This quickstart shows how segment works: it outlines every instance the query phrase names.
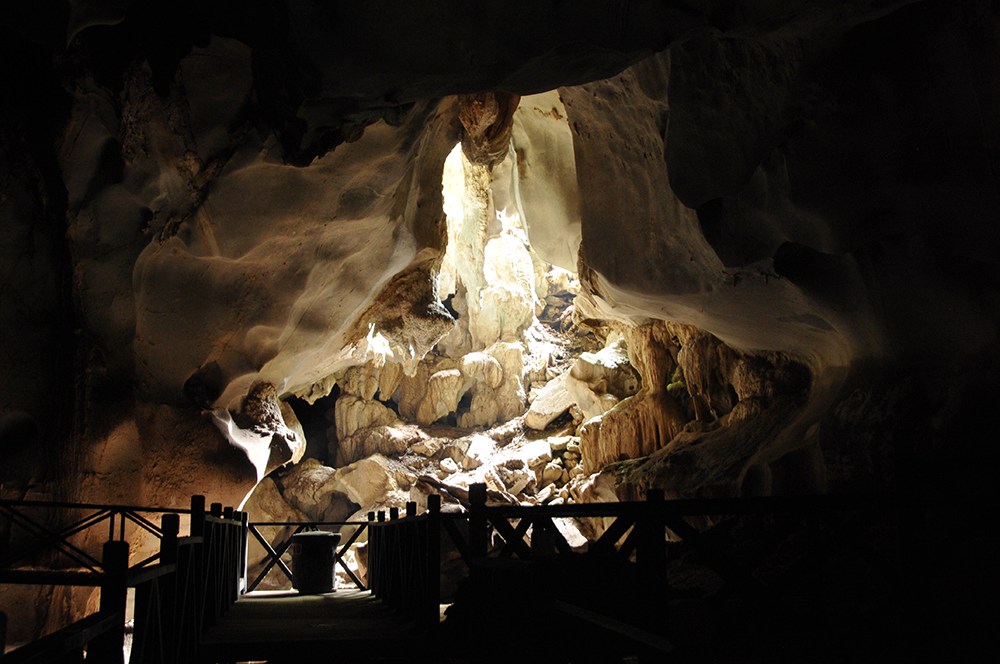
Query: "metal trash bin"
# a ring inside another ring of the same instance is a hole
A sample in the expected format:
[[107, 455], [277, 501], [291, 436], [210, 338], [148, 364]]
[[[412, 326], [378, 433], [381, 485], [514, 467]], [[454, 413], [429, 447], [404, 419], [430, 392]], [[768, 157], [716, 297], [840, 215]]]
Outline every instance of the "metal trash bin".
[[293, 535], [291, 547], [292, 559], [293, 587], [301, 594], [320, 594], [334, 591], [334, 552], [341, 539], [341, 534], [322, 531], [309, 531]]

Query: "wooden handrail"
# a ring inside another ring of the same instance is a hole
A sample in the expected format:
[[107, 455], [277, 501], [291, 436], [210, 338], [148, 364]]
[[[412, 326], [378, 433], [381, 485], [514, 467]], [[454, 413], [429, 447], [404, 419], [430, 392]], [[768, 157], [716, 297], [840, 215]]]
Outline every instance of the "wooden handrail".
[[81, 509], [112, 510], [120, 512], [172, 513], [181, 514], [191, 514], [190, 508], [177, 508], [157, 506], [144, 506], [117, 504], [82, 503], [58, 501], [20, 500], [0, 499], [0, 506], [33, 507], [42, 507], [60, 509]]
[[[369, 514], [368, 521], [252, 521], [247, 514], [215, 503], [206, 511], [204, 497], [193, 496], [190, 509], [170, 509], [31, 501], [23, 503], [0, 501], [9, 512], [19, 506], [106, 510], [71, 524], [74, 533], [120, 514], [120, 529], [127, 518], [160, 538], [160, 551], [142, 562], [159, 562], [139, 569], [128, 569], [128, 544], [114, 537], [115, 521], [99, 568], [87, 573], [67, 569], [57, 577], [49, 570], [0, 570], [0, 581], [18, 578], [26, 582], [102, 585], [101, 612], [67, 628], [72, 644], [87, 636], [88, 650], [97, 659], [121, 653], [121, 625], [108, 617], [121, 615], [127, 586], [137, 586], [136, 640], [143, 649], [177, 636], [167, 661], [196, 661], [199, 632], [219, 618], [247, 587], [246, 548], [248, 535], [260, 537], [258, 527], [296, 526], [298, 532], [307, 528], [355, 527], [353, 535], [335, 552], [338, 561], [363, 533], [368, 532], [369, 584], [372, 593], [429, 626], [437, 624], [440, 596], [441, 528], [450, 535], [466, 562], [481, 561], [490, 553], [491, 530], [505, 541], [498, 555], [537, 559], [572, 552], [569, 545], [556, 527], [556, 518], [610, 517], [616, 519], [588, 549], [597, 556], [614, 555], [620, 560], [634, 559], [651, 587], [665, 582], [665, 533], [669, 530], [682, 539], [728, 582], [748, 588], [748, 573], [729, 562], [727, 553], [684, 519], [695, 516], [774, 514], [835, 516], [840, 511], [896, 507], [895, 497], [883, 494], [666, 500], [653, 490], [646, 501], [533, 506], [487, 505], [486, 485], [474, 484], [469, 489], [470, 508], [466, 514], [441, 513], [439, 496], [429, 495], [427, 512], [417, 515], [415, 503], [407, 503], [404, 516], [398, 509]], [[288, 547], [265, 544], [274, 565], [282, 566], [280, 556]], [[181, 537], [178, 531], [181, 514], [191, 514], [189, 535]], [[137, 513], [161, 512], [161, 524], [154, 524]], [[468, 520], [467, 540], [462, 534], [458, 520]], [[99, 635], [96, 626], [106, 627]], [[52, 533], [40, 533], [50, 540]]]
[[[870, 494], [781, 496], [735, 498], [682, 499], [666, 500], [652, 508], [647, 501], [591, 503], [578, 503], [554, 505], [508, 505], [504, 504], [484, 505], [487, 515], [510, 518], [520, 518], [540, 516], [555, 517], [613, 517], [632, 514], [637, 515], [653, 511], [660, 514], [682, 516], [700, 516], [775, 513], [807, 513], [819, 510], [844, 510], [873, 507], [893, 507], [897, 502], [894, 494], [874, 493]], [[442, 513], [442, 519], [466, 519], [469, 515], [462, 513]]]
[[[103, 510], [71, 525], [74, 533], [118, 515], [122, 534], [126, 518], [160, 538], [160, 551], [129, 569], [129, 545], [121, 538], [115, 539], [115, 522], [111, 520], [111, 539], [105, 543], [99, 566], [89, 572], [37, 570], [0, 570], [0, 580], [41, 584], [101, 585], [100, 611], [43, 639], [26, 645], [3, 658], [3, 662], [52, 661], [87, 647], [88, 658], [100, 662], [121, 662], [124, 633], [124, 611], [127, 587], [136, 587], [135, 633], [132, 662], [196, 662], [201, 629], [225, 611], [241, 592], [245, 577], [247, 514], [215, 504], [210, 515], [204, 512], [204, 497], [193, 496], [190, 509], [164, 509], [126, 506], [125, 511], [114, 511], [121, 507], [38, 501], [25, 502], [5, 501], [4, 511], [17, 514], [17, 506], [95, 509]], [[180, 514], [190, 514], [190, 534], [181, 538], [178, 532]], [[130, 512], [161, 512], [161, 525]], [[41, 528], [51, 545], [58, 545], [60, 536]]]
[[385, 512], [369, 513], [368, 574], [370, 588], [373, 594], [391, 606], [413, 616], [418, 623], [428, 629], [433, 628], [439, 621], [440, 588], [440, 496], [429, 495], [426, 513], [417, 516], [415, 503], [407, 503], [406, 516], [400, 517], [398, 509], [390, 511], [388, 520]]
[[130, 587], [134, 587], [150, 581], [176, 572], [177, 567], [176, 564], [171, 563], [167, 564], [160, 564], [156, 565], [129, 571], [126, 584]]
[[[289, 581], [294, 583], [293, 573], [281, 559], [291, 546], [293, 536], [307, 530], [325, 527], [355, 527], [354, 532], [334, 552], [334, 565], [339, 565], [359, 590], [368, 590], [368, 588], [344, 562], [343, 556], [365, 531], [369, 525], [368, 521], [247, 521], [248, 532], [264, 549], [266, 562], [255, 578], [247, 586], [246, 591], [254, 591], [275, 566]], [[268, 542], [258, 527], [295, 527], [294, 531], [287, 537], [277, 542]]]
[[124, 612], [98, 612], [57, 631], [23, 646], [2, 657], [3, 664], [48, 664], [83, 648], [96, 637], [124, 623]]
[[300, 526], [308, 527], [329, 526], [359, 526], [366, 525], [367, 521], [259, 521], [249, 520], [247, 525], [261, 527], [277, 527]]
[[2, 569], [0, 573], [0, 584], [36, 585], [75, 586], [100, 586], [104, 581], [104, 574], [80, 570], [40, 569]]

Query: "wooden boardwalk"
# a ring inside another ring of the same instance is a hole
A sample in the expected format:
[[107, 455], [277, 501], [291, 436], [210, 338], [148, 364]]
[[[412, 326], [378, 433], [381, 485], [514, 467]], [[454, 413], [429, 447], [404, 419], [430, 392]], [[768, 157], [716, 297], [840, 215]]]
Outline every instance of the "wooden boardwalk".
[[[352, 579], [359, 588], [312, 596], [290, 591], [246, 592], [248, 535], [259, 525], [295, 526], [299, 532], [318, 523], [251, 524], [248, 515], [214, 502], [206, 513], [204, 496], [193, 496], [189, 509], [0, 500], [0, 517], [28, 532], [30, 545], [0, 557], [0, 583], [99, 585], [100, 611], [4, 656], [4, 663], [87, 661], [122, 664], [128, 588], [134, 588], [134, 617], [130, 664], [385, 662], [436, 664], [507, 663], [512, 656], [498, 633], [533, 643], [531, 653], [517, 652], [520, 661], [622, 661], [623, 656], [656, 663], [675, 650], [706, 661], [711, 653], [787, 654], [793, 640], [804, 662], [836, 645], [842, 660], [871, 658], [870, 638], [826, 640], [823, 631], [803, 632], [801, 625], [838, 625], [837, 634], [867, 634], [871, 614], [896, 625], [908, 611], [899, 609], [901, 581], [896, 501], [890, 496], [815, 496], [664, 501], [662, 492], [649, 490], [645, 501], [541, 506], [488, 505], [486, 484], [473, 484], [468, 491], [468, 512], [441, 513], [439, 495], [429, 495], [427, 512], [417, 515], [416, 503], [408, 503], [405, 517], [396, 510], [368, 514], [368, 521], [345, 524], [356, 528], [350, 540], [334, 553], [336, 563], [362, 532], [367, 534], [367, 576]], [[467, 567], [447, 622], [441, 620], [442, 545], [452, 546]], [[557, 526], [557, 518], [613, 518], [583, 552], [572, 549]], [[857, 596], [875, 608], [861, 615], [841, 596], [838, 578], [827, 582], [827, 571], [862, 569], [865, 590]], [[160, 552], [141, 561], [131, 561], [126, 521], [160, 538]], [[51, 547], [84, 572], [67, 575], [65, 569], [26, 569], [19, 561], [32, 560]], [[78, 533], [97, 527], [109, 529], [100, 557], [75, 545]], [[702, 530], [704, 516], [741, 515], [754, 535], [736, 538], [732, 519]], [[262, 540], [271, 562], [291, 580], [296, 574], [280, 560], [291, 544], [290, 538], [275, 546]], [[731, 626], [728, 608], [735, 601], [755, 620]], [[66, 510], [61, 531], [52, 532], [46, 510]], [[691, 585], [692, 574], [719, 577], [711, 586]], [[880, 652], [894, 653], [893, 630], [886, 630]], [[189, 515], [189, 536], [180, 536], [180, 515]], [[0, 650], [4, 644], [4, 617], [0, 613]], [[822, 607], [813, 615], [802, 607]], [[565, 578], [587, 580], [566, 585]], [[161, 512], [159, 527], [151, 515]], [[720, 644], [718, 635], [734, 635]], [[787, 599], [795, 609], [781, 609]]]
[[328, 594], [301, 595], [295, 591], [255, 591], [241, 596], [217, 622], [202, 634], [200, 656], [201, 662], [228, 662], [265, 661], [269, 662], [382, 661], [419, 654], [427, 632], [417, 628], [413, 622], [372, 595], [370, 591], [339, 590]]

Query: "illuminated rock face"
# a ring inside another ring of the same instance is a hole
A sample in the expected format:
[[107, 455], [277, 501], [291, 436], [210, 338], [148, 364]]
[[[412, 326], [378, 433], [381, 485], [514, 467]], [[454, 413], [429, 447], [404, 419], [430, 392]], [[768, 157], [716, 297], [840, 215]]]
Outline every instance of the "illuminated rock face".
[[[338, 389], [328, 469], [309, 461], [290, 470], [284, 495], [272, 478], [262, 481], [256, 509], [276, 517], [340, 517], [356, 507], [400, 506], [421, 481], [395, 458], [403, 451], [425, 457], [428, 475], [487, 480], [492, 490], [545, 500], [639, 498], [653, 485], [675, 496], [775, 494], [897, 489], [933, 505], [942, 497], [964, 499], [954, 531], [993, 521], [982, 509], [995, 495], [998, 447], [983, 438], [991, 395], [1000, 393], [998, 136], [996, 10], [980, 0], [850, 3], [786, 2], [473, 3], [381, 3], [359, 0], [324, 3], [200, 3], [198, 12], [180, 12], [174, 3], [87, 1], [45, 15], [50, 3], [10, 2], [4, 9], [0, 101], [0, 482], [4, 496], [184, 506], [193, 492], [238, 507], [267, 471], [296, 458], [294, 413], [273, 398], [314, 401]], [[547, 299], [542, 261], [578, 273], [581, 289], [572, 320], [621, 334], [641, 384], [633, 395], [569, 374], [565, 391], [573, 421], [524, 459], [491, 462], [496, 440], [477, 430], [452, 441], [429, 437], [417, 426], [442, 420], [480, 429], [525, 413], [531, 394], [553, 379], [532, 322]], [[457, 213], [441, 183], [453, 149], [481, 129], [484, 141], [466, 146]], [[87, 598], [2, 596], [0, 609], [83, 604]], [[978, 587], [980, 579], [948, 578], [927, 588]], [[962, 549], [950, 541], [921, 551]]]
[[[182, 503], [190, 491], [238, 505], [264, 470], [296, 457], [292, 448], [253, 464], [212, 422], [232, 420], [255, 383], [311, 401], [340, 388], [337, 425], [342, 463], [398, 449], [416, 438], [394, 419], [428, 424], [453, 415], [460, 426], [486, 426], [525, 413], [531, 383], [553, 378], [524, 365], [531, 350], [523, 338], [543, 301], [541, 260], [580, 273], [576, 320], [609, 321], [627, 340], [629, 359], [643, 380], [637, 393], [573, 397], [588, 420], [580, 439], [583, 466], [592, 471], [623, 457], [652, 456], [628, 477], [635, 486], [658, 484], [682, 493], [760, 491], [878, 484], [892, 465], [893, 431], [919, 431], [925, 446], [965, 435], [965, 396], [990, 390], [996, 357], [996, 186], [990, 174], [999, 114], [992, 104], [993, 59], [971, 57], [955, 44], [975, 43], [996, 51], [987, 28], [944, 3], [883, 3], [834, 11], [809, 3], [783, 3], [782, 13], [748, 2], [725, 14], [693, 1], [683, 12], [640, 1], [624, 23], [584, 7], [555, 27], [541, 19], [519, 43], [502, 43], [455, 6], [431, 20], [401, 6], [393, 20], [468, 30], [469, 40], [435, 39], [417, 49], [386, 36], [362, 3], [342, 3], [333, 41], [331, 18], [297, 6], [256, 33], [216, 15], [196, 30], [171, 22], [159, 25], [178, 47], [168, 59], [140, 38], [150, 25], [97, 3], [72, 3], [73, 48], [46, 43], [26, 90], [3, 108], [3, 266], [20, 298], [3, 292], [4, 385], [4, 450], [24, 431], [53, 443], [61, 433], [85, 476], [66, 492], [95, 499]], [[482, 130], [463, 180], [462, 226], [450, 230], [442, 175], [455, 145]], [[8, 471], [21, 494], [45, 472], [28, 454], [22, 472]], [[57, 396], [78, 411], [57, 427], [45, 418]], [[115, 52], [107, 30], [128, 34], [136, 50]], [[490, 89], [509, 91], [491, 99], [456, 95]], [[525, 53], [531, 35], [547, 48]], [[57, 51], [60, 78], [49, 71]], [[111, 467], [112, 481], [93, 479]]]

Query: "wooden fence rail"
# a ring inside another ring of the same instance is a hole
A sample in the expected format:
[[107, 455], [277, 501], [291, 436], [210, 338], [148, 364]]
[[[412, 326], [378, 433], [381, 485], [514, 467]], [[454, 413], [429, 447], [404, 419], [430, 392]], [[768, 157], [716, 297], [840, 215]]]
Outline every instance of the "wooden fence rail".
[[[101, 585], [102, 560], [96, 553], [84, 550], [77, 542], [86, 532], [107, 526], [107, 541], [124, 540], [126, 525], [131, 523], [158, 538], [162, 536], [161, 528], [144, 515], [151, 514], [187, 514], [189, 509], [40, 501], [20, 501], [0, 500], [0, 521], [6, 520], [10, 528], [10, 537], [17, 533], [27, 536], [27, 541], [19, 548], [3, 551], [0, 555], [0, 583], [40, 583], [32, 578], [60, 571], [65, 575], [60, 581], [72, 585]], [[55, 528], [48, 522], [57, 515], [68, 515], [72, 513], [78, 515], [65, 520], [69, 522]], [[59, 569], [40, 569], [39, 556], [48, 557], [45, 562], [59, 563]], [[156, 561], [158, 553], [133, 565], [138, 568]], [[19, 569], [18, 564], [29, 560], [31, 569]], [[77, 568], [70, 572], [65, 572], [66, 562]]]
[[394, 608], [412, 616], [422, 627], [431, 628], [439, 622], [440, 600], [440, 545], [441, 531], [440, 496], [430, 494], [426, 512], [418, 517], [415, 502], [407, 503], [405, 516], [401, 517], [396, 508], [390, 509], [387, 521], [385, 511], [368, 513], [368, 580], [372, 593]]
[[[255, 590], [273, 569], [277, 568], [288, 581], [294, 584], [294, 573], [281, 558], [292, 545], [294, 535], [308, 531], [334, 529], [341, 530], [346, 527], [353, 527], [354, 531], [334, 552], [334, 566], [339, 565], [359, 590], [368, 590], [366, 585], [345, 562], [343, 556], [351, 547], [356, 545], [360, 537], [368, 531], [368, 521], [249, 521], [248, 532], [264, 549], [267, 562], [246, 588], [247, 592]], [[259, 529], [263, 527], [271, 527], [294, 528], [291, 534], [277, 542], [269, 542]]]
[[[248, 515], [216, 503], [206, 510], [204, 497], [193, 496], [190, 509], [165, 509], [122, 506], [0, 502], [0, 514], [34, 538], [27, 549], [5, 555], [0, 566], [0, 583], [39, 583], [101, 586], [99, 612], [3, 657], [3, 664], [43, 661], [82, 661], [85, 649], [88, 661], [121, 662], [127, 588], [135, 588], [135, 613], [131, 663], [172, 664], [197, 661], [200, 637], [244, 591], [253, 590], [274, 566], [291, 580], [294, 573], [280, 559], [291, 543], [291, 536], [273, 546], [258, 531], [263, 526], [295, 526], [294, 534], [323, 526], [354, 526], [353, 534], [335, 552], [335, 563], [345, 569], [354, 583], [428, 628], [439, 623], [442, 538], [449, 539], [468, 566], [471, 580], [478, 574], [492, 584], [515, 569], [504, 562], [550, 564], [559, 557], [620, 570], [636, 585], [634, 598], [660, 593], [666, 586], [668, 542], [682, 542], [732, 590], [751, 595], [765, 590], [744, 561], [737, 561], [723, 539], [710, 537], [705, 518], [732, 515], [783, 515], [792, 522], [829, 523], [835, 527], [850, 526], [843, 514], [896, 508], [891, 496], [820, 496], [666, 501], [661, 492], [649, 491], [645, 501], [547, 506], [487, 505], [486, 485], [471, 485], [467, 512], [442, 514], [440, 496], [428, 495], [427, 512], [418, 515], [415, 502], [407, 504], [404, 516], [396, 509], [368, 514], [367, 522], [249, 522]], [[596, 615], [592, 610], [555, 598], [553, 606], [584, 621], [601, 621], [666, 653], [670, 644], [657, 641], [653, 632], [636, 632], [632, 626]], [[607, 528], [585, 546], [574, 549], [559, 530], [558, 518], [604, 518]], [[159, 552], [130, 566], [128, 544], [124, 539], [127, 521], [160, 538]], [[12, 563], [37, 557], [47, 547], [80, 567], [68, 570], [14, 568]], [[87, 514], [55, 530], [29, 512], [47, 508], [86, 510]], [[344, 563], [343, 555], [367, 532], [367, 584]], [[269, 558], [264, 570], [251, 582], [247, 583], [247, 543], [251, 535], [264, 546]], [[108, 538], [99, 557], [70, 541], [88, 529], [108, 525]], [[180, 536], [180, 518], [190, 514], [190, 533]], [[160, 511], [159, 525], [142, 515]], [[0, 616], [0, 643], [5, 634]]]
[[[247, 515], [215, 503], [206, 514], [204, 496], [193, 496], [190, 509], [173, 509], [33, 502], [26, 505], [32, 509], [45, 508], [95, 510], [56, 533], [25, 515], [25, 503], [4, 503], [2, 512], [36, 539], [29, 546], [6, 557], [5, 561], [23, 561], [43, 551], [47, 544], [75, 561], [87, 563], [87, 570], [72, 577], [55, 570], [24, 570], [4, 568], [0, 573], [0, 582], [11, 583], [100, 585], [101, 590], [99, 611], [58, 631], [2, 656], [3, 664], [20, 664], [24, 662], [82, 662], [86, 651], [86, 660], [111, 663], [124, 661], [125, 611], [128, 588], [135, 588], [135, 612], [130, 663], [177, 664], [196, 661], [200, 634], [234, 602], [245, 587]], [[129, 565], [129, 544], [124, 539], [124, 524], [127, 519], [160, 538], [159, 551], [143, 561]], [[65, 540], [106, 520], [110, 522], [109, 537], [100, 560]], [[190, 514], [190, 534], [179, 537], [180, 514]], [[160, 525], [155, 525], [139, 513], [162, 512]]]

